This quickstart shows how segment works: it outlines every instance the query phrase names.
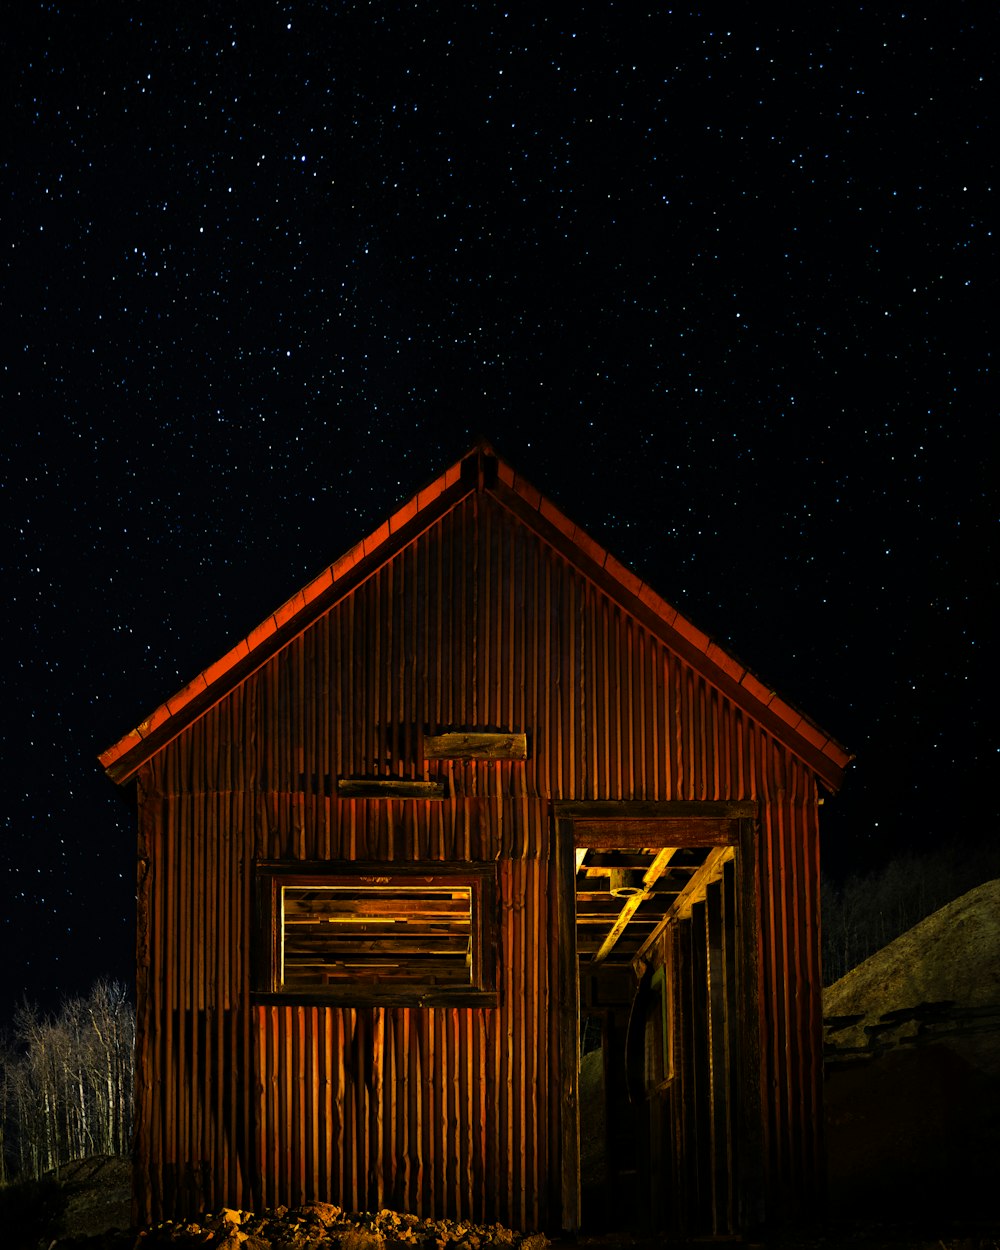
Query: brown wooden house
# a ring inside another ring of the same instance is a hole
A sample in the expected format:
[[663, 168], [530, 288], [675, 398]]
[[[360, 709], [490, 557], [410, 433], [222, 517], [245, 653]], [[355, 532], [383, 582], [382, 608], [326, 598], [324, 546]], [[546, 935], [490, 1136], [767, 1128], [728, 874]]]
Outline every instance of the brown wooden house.
[[138, 1066], [135, 1215], [141, 1221], [223, 1205], [257, 1209], [312, 1200], [550, 1229], [606, 1226], [723, 1235], [803, 1211], [819, 1200], [823, 1176], [818, 801], [839, 784], [849, 754], [689, 623], [481, 443], [100, 758], [111, 778], [138, 784]]

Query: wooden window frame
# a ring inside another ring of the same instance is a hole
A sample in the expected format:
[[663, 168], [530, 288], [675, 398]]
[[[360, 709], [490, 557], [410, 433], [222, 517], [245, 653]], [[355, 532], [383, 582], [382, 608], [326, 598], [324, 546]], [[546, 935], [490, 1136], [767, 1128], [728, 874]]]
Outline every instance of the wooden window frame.
[[[253, 975], [254, 1001], [261, 1003], [361, 1006], [497, 1006], [497, 958], [499, 923], [496, 864], [458, 861], [414, 864], [332, 861], [259, 861], [255, 866], [255, 906]], [[368, 884], [385, 889], [393, 886], [466, 887], [470, 888], [472, 956], [469, 985], [435, 985], [424, 982], [378, 982], [360, 976], [351, 982], [334, 985], [285, 987], [281, 981], [281, 888]]]

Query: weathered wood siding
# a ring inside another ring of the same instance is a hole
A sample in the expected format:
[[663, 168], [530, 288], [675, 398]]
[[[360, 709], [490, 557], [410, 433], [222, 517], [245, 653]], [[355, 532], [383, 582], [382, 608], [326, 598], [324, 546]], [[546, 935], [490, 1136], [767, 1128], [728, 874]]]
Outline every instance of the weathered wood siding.
[[[560, 1187], [556, 962], [550, 802], [557, 799], [755, 799], [761, 804], [758, 838], [760, 1078], [766, 1112], [761, 1147], [772, 1209], [818, 1186], [821, 1143], [817, 797], [812, 773], [586, 576], [487, 494], [472, 492], [141, 768], [140, 776], [138, 1217], [149, 1218], [184, 1209], [290, 1203], [315, 1196], [358, 1209], [391, 1203], [428, 1213], [502, 1219], [517, 1226], [559, 1226]], [[254, 859], [501, 860], [500, 1008], [355, 1010], [254, 1004], [248, 964]], [[526, 731], [528, 761], [425, 763], [420, 735], [452, 728]], [[446, 778], [446, 801], [337, 799], [337, 777]]]

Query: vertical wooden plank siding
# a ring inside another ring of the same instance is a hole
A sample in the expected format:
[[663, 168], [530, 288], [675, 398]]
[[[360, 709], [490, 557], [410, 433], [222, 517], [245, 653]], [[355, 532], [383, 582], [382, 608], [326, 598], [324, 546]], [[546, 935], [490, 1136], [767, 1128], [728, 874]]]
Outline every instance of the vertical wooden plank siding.
[[[759, 898], [759, 994], [766, 1186], [775, 1209], [819, 1185], [821, 1104], [816, 781], [805, 767], [574, 566], [484, 493], [458, 503], [141, 769], [137, 1219], [157, 1218], [183, 1210], [328, 1198], [355, 1209], [392, 1204], [428, 1214], [500, 1219], [521, 1227], [560, 1225], [561, 1131], [555, 898], [550, 804], [554, 800], [757, 799], [762, 811], [755, 841]], [[494, 1009], [360, 1009], [255, 1005], [250, 990], [252, 868], [256, 859], [500, 861], [500, 1005]], [[525, 730], [531, 743], [527, 762], [425, 762], [419, 753], [422, 734], [451, 728]], [[446, 801], [337, 799], [337, 777], [444, 778]]]
[[[549, 1063], [544, 1037], [530, 1035], [531, 1014], [513, 1010], [518, 1000], [512, 993], [511, 1002], [498, 1010], [454, 1009], [260, 1007], [254, 1009], [265, 1085], [258, 1130], [261, 1158], [273, 1151], [278, 1167], [271, 1167], [266, 1202], [293, 1204], [332, 1194], [351, 1208], [376, 1210], [385, 1206], [483, 1221], [502, 1215], [521, 1226], [537, 1226], [546, 1214], [533, 1169], [539, 1152], [534, 1144], [547, 1118], [526, 1124], [522, 1107], [527, 1091], [514, 1075], [525, 1066], [514, 1057], [535, 1049], [540, 1063]], [[534, 894], [547, 897], [547, 878], [538, 862], [509, 863], [501, 879], [504, 910], [519, 918], [531, 910]], [[485, 1141], [489, 1141], [506, 1180], [499, 1196], [487, 1183]], [[336, 1072], [335, 1108], [327, 1108], [323, 1084], [301, 1078], [310, 1071]], [[287, 1171], [283, 1161], [305, 1160], [304, 1170]], [[530, 1096], [544, 1104], [548, 1094], [536, 1084]], [[486, 1098], [484, 1088], [500, 1087], [500, 1099]], [[322, 1167], [324, 1153], [334, 1166]], [[317, 1125], [315, 1138], [305, 1129]]]

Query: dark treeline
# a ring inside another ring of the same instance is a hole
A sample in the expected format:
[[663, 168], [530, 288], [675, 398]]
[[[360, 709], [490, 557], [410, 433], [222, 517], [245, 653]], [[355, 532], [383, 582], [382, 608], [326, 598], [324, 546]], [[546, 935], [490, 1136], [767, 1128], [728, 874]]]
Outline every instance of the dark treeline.
[[839, 887], [824, 875], [822, 886], [822, 908], [824, 983], [829, 985], [905, 931], [947, 903], [986, 881], [1000, 877], [1000, 844], [967, 844], [957, 841], [930, 851], [898, 856], [882, 868], [850, 877]]
[[67, 999], [57, 1016], [43, 1016], [35, 1006], [25, 1004], [15, 1013], [12, 1036], [0, 1043], [0, 1183], [38, 1177], [67, 1162], [93, 1155], [127, 1155], [131, 1133], [133, 1096], [134, 1010], [123, 985], [99, 980], [86, 998]]

